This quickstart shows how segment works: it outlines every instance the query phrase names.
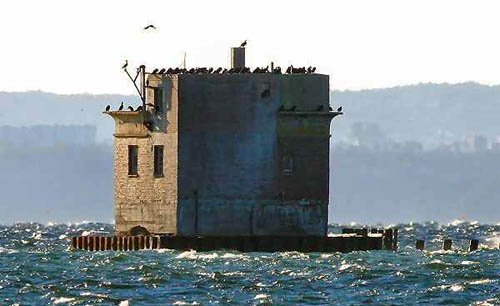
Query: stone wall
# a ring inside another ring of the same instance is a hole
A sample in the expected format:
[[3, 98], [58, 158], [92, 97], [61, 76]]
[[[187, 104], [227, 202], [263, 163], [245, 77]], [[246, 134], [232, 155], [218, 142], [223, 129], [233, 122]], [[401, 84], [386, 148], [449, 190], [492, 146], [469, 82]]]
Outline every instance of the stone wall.
[[[153, 131], [149, 131], [142, 122], [142, 113], [123, 112], [127, 115], [119, 114], [114, 114], [116, 123], [115, 144], [115, 219], [117, 233], [122, 234], [128, 231], [135, 226], [142, 226], [152, 233], [166, 233], [175, 234], [177, 230], [177, 202], [178, 196], [177, 181], [178, 165], [177, 161], [178, 145], [177, 120], [177, 94], [165, 89], [165, 113], [156, 113], [149, 106], [146, 121], [155, 122]], [[133, 176], [128, 175], [128, 145], [138, 145], [138, 176]], [[163, 177], [154, 177], [154, 145], [164, 145]], [[147, 91], [147, 100], [152, 102], [152, 90]], [[170, 81], [164, 84], [167, 89], [171, 88], [172, 82]], [[152, 85], [159, 85], [159, 80], [151, 80]]]

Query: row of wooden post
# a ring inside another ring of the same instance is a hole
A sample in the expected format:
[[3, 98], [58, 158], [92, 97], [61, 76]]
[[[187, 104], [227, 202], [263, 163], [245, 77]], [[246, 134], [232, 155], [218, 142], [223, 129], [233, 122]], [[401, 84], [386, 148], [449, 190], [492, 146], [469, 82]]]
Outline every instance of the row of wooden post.
[[[469, 252], [476, 251], [479, 247], [479, 240], [475, 239], [471, 239], [470, 241], [469, 248]], [[446, 251], [450, 250], [452, 249], [452, 245], [453, 243], [451, 239], [445, 239], [443, 242], [442, 249]], [[424, 250], [425, 246], [425, 241], [420, 239], [416, 241], [416, 249], [419, 250]]]
[[120, 251], [150, 249], [156, 249], [160, 248], [160, 241], [159, 236], [89, 236], [72, 237], [72, 248], [91, 251], [102, 251], [115, 250]]
[[361, 228], [359, 229], [349, 228], [342, 229], [342, 234], [355, 234], [361, 236], [366, 236], [370, 233], [375, 234], [383, 234], [383, 248], [390, 250], [397, 250], [398, 234], [398, 228], [379, 229], [375, 229]]

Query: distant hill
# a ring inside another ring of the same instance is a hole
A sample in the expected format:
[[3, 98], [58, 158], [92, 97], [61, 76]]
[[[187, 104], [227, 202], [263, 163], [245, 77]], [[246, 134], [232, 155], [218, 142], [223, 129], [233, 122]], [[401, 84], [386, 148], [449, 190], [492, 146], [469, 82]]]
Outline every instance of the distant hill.
[[[377, 89], [354, 91], [331, 91], [331, 104], [335, 107], [342, 105], [346, 114], [342, 117], [333, 124], [335, 141], [354, 142], [358, 136], [356, 128], [363, 125], [381, 130], [379, 134], [374, 134], [370, 137], [386, 138], [392, 141], [419, 141], [427, 147], [433, 147], [445, 142], [462, 141], [466, 135], [483, 135], [491, 139], [500, 135], [497, 120], [500, 109], [500, 86], [488, 86], [470, 82], [459, 84], [421, 84], [382, 89]], [[140, 99], [136, 96], [76, 94], [77, 95], [63, 95], [34, 91], [20, 93], [0, 92], [0, 126], [6, 125], [21, 126], [43, 124], [64, 125], [93, 125], [97, 127], [97, 142], [111, 142], [114, 127], [113, 121], [101, 114], [107, 104], [111, 104], [116, 109], [122, 100], [127, 105], [138, 105]]]
[[346, 114], [334, 123], [334, 137], [339, 141], [353, 142], [356, 136], [352, 128], [357, 123], [370, 123], [380, 128], [380, 135], [397, 142], [412, 141], [417, 141], [428, 147], [434, 147], [444, 143], [450, 143], [456, 141], [463, 141], [466, 135], [483, 135], [490, 139], [500, 136], [500, 126], [497, 121], [500, 113], [500, 86], [488, 86], [470, 82], [459, 84], [422, 84], [381, 89], [354, 91], [332, 91], [331, 96], [331, 104], [336, 106], [342, 105]]
[[17, 127], [39, 125], [91, 125], [97, 127], [97, 132], [96, 137], [98, 142], [111, 142], [114, 125], [114, 121], [101, 113], [109, 103], [114, 109], [118, 108], [121, 101], [125, 101], [125, 105], [138, 105], [140, 101], [138, 97], [133, 96], [115, 95], [96, 95], [86, 94], [64, 95], [55, 94], [37, 91], [31, 92], [0, 92], [0, 126], [12, 126]]

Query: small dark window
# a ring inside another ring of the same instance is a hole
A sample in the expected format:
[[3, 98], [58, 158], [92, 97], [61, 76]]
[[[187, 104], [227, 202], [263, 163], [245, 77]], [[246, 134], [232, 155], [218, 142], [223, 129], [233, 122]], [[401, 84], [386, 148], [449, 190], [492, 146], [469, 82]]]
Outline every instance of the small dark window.
[[284, 174], [292, 174], [294, 169], [294, 166], [293, 159], [291, 156], [287, 155], [283, 157], [282, 162], [282, 170]]
[[161, 88], [155, 88], [154, 91], [154, 100], [155, 110], [158, 112], [162, 112], [164, 111], [163, 102], [163, 89]]
[[128, 148], [128, 174], [131, 175], [137, 175], [138, 173], [138, 146], [134, 145], [129, 145]]
[[163, 158], [164, 146], [162, 145], [155, 145], [154, 148], [154, 176], [157, 177], [162, 177], [164, 176], [163, 169]]

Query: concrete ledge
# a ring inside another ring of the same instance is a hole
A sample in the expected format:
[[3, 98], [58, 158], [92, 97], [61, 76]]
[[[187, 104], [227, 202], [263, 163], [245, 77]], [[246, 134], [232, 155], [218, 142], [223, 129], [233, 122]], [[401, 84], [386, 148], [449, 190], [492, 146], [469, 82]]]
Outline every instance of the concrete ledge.
[[353, 233], [322, 237], [317, 236], [303, 237], [266, 236], [208, 237], [162, 236], [155, 235], [149, 236], [81, 236], [72, 238], [72, 249], [92, 251], [129, 251], [149, 249], [166, 249], [187, 250], [208, 251], [225, 249], [243, 252], [277, 252], [288, 251], [311, 252], [344, 252], [390, 249], [394, 251], [397, 247], [397, 230], [387, 229], [380, 233], [361, 235]]

